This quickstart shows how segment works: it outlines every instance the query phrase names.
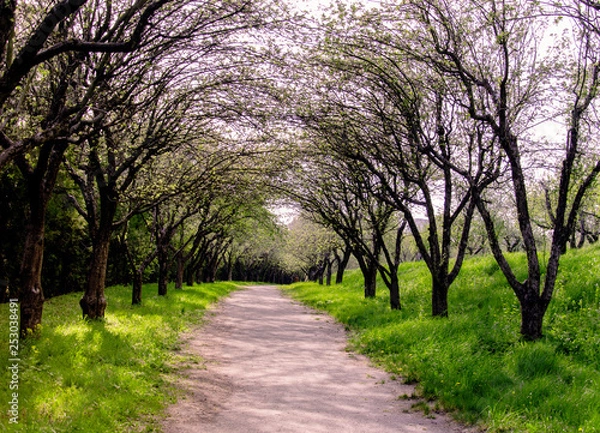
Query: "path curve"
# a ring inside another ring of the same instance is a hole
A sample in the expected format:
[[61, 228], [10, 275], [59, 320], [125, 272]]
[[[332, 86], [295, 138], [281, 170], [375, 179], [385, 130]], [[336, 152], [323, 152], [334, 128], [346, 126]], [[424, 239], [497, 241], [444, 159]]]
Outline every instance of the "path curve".
[[368, 433], [417, 433], [455, 433], [468, 431], [437, 413], [433, 419], [409, 408], [414, 402], [398, 399], [401, 395], [412, 395], [413, 388], [390, 379], [386, 373], [369, 366], [365, 358], [346, 351], [346, 334], [342, 327], [328, 316], [305, 307], [286, 297], [274, 286], [256, 286], [232, 294], [211, 313], [207, 324], [190, 335], [185, 351], [189, 354], [202, 356], [204, 362], [186, 370], [181, 384], [186, 396], [168, 409], [168, 416], [163, 425], [165, 433]]

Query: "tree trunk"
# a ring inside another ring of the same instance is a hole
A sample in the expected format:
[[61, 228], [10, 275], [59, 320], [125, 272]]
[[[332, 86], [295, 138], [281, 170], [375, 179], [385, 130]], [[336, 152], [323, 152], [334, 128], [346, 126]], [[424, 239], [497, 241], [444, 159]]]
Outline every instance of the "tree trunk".
[[346, 270], [338, 265], [337, 272], [336, 270], [336, 275], [335, 284], [342, 284], [343, 282], [344, 271]]
[[192, 263], [188, 263], [186, 270], [186, 286], [191, 287], [194, 285], [194, 271], [192, 265]]
[[318, 277], [317, 277], [319, 286], [324, 284], [324, 282], [325, 264], [326, 263], [320, 263], [318, 266]]
[[447, 278], [440, 278], [433, 275], [432, 292], [432, 316], [437, 317], [448, 317], [448, 296], [449, 286]]
[[95, 320], [104, 318], [107, 302], [104, 293], [109, 252], [111, 229], [110, 227], [105, 226], [100, 228], [93, 242], [93, 249], [84, 296], [80, 299], [80, 304], [84, 318]]
[[35, 331], [40, 324], [41, 326], [44, 298], [41, 281], [41, 277], [43, 260], [44, 244], [45, 206], [35, 206], [39, 209], [32, 209], [27, 226], [27, 231], [21, 265], [19, 298], [20, 306], [20, 330], [21, 336], [25, 337], [28, 332]]
[[524, 339], [530, 341], [539, 340], [542, 336], [543, 319], [546, 311], [546, 308], [538, 296], [527, 296], [520, 300], [521, 316], [521, 334]]
[[233, 281], [233, 263], [231, 262], [229, 262], [227, 269], [227, 281]]
[[143, 274], [143, 270], [136, 270], [133, 275], [132, 303], [132, 305], [141, 305], [142, 301]]
[[331, 286], [332, 278], [332, 262], [330, 261], [328, 261], [326, 269], [326, 284], [327, 286]]
[[119, 200], [115, 184], [111, 182], [106, 184], [99, 186], [100, 204], [100, 214], [97, 226], [91, 221], [92, 254], [86, 287], [84, 295], [80, 301], [80, 305], [82, 309], [83, 317], [94, 320], [104, 318], [107, 302], [104, 294], [111, 236], [112, 236], [114, 218], [117, 210]]
[[19, 279], [20, 327], [21, 336], [26, 336], [28, 332], [34, 331], [41, 325], [44, 300], [41, 278], [43, 265], [44, 247], [45, 215], [50, 198], [55, 186], [57, 177], [64, 153], [68, 147], [67, 143], [61, 142], [57, 143], [45, 143], [41, 148], [36, 167], [33, 171], [24, 160], [19, 160], [18, 165], [27, 184], [29, 203], [29, 211]]
[[363, 271], [364, 279], [364, 292], [365, 298], [374, 298], [376, 295], [376, 282], [377, 278], [378, 268], [376, 262], [375, 264], [368, 260], [367, 268]]
[[166, 296], [168, 291], [168, 272], [169, 268], [168, 245], [164, 245], [164, 243], [160, 242], [157, 248], [158, 252], [159, 271], [158, 280], [158, 296]]
[[216, 280], [216, 276], [218, 269], [218, 263], [211, 263], [207, 269], [206, 272], [206, 282], [209, 283], [214, 283]]
[[355, 252], [354, 254], [359, 264], [364, 280], [364, 294], [365, 298], [372, 298], [376, 296], [376, 280], [378, 269], [378, 264], [365, 255]]
[[220, 263], [221, 262], [220, 257], [220, 251], [216, 250], [214, 254], [209, 263], [208, 272], [208, 277], [209, 281], [207, 282], [214, 283], [217, 279], [217, 275]]
[[342, 284], [343, 280], [344, 273], [349, 261], [351, 256], [351, 252], [350, 248], [345, 248], [343, 252], [343, 255], [339, 261], [338, 259], [338, 263], [336, 275], [336, 284]]
[[178, 289], [182, 289], [183, 287], [184, 276], [185, 266], [185, 261], [182, 253], [178, 255], [177, 260], [177, 271], [175, 288]]
[[390, 285], [389, 289], [390, 293], [390, 306], [392, 310], [400, 310], [401, 308], [400, 298], [399, 285], [399, 279], [397, 273], [397, 268], [395, 271], [391, 272], [390, 277]]

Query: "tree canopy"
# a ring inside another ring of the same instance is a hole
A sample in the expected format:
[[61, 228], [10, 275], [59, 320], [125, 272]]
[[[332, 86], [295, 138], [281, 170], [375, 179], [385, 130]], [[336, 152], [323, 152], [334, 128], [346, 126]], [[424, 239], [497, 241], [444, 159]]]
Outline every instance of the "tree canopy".
[[[364, 276], [366, 297], [375, 295], [378, 274], [390, 291], [390, 308], [402, 308], [397, 266], [404, 260], [424, 260], [431, 275], [431, 311], [434, 316], [449, 315], [448, 295], [467, 255], [487, 251], [493, 255], [521, 306], [521, 333], [526, 339], [540, 339], [543, 320], [555, 290], [560, 258], [566, 251], [600, 239], [597, 177], [600, 170], [597, 117], [600, 43], [599, 8], [592, 2], [569, 0], [563, 2], [410, 0], [363, 5], [336, 1], [318, 12], [302, 12], [294, 5], [266, 0], [193, 1], [182, 4], [168, 0], [115, 2], [66, 0], [47, 5], [36, 0], [10, 0], [0, 3], [0, 199], [5, 210], [0, 218], [0, 277], [9, 295], [20, 299], [22, 334], [34, 331], [41, 323], [45, 296], [83, 289], [80, 305], [84, 317], [101, 320], [108, 305], [103, 291], [107, 283], [132, 283], [132, 303], [142, 303], [140, 287], [144, 279], [159, 281], [159, 295], [165, 295], [171, 278], [179, 289], [186, 283], [233, 278], [285, 282], [308, 278], [330, 283], [334, 269], [339, 283], [352, 255]], [[520, 275], [510, 264], [506, 253], [521, 249], [527, 257], [527, 275]], [[282, 204], [297, 208], [298, 218], [287, 225], [275, 216]]]

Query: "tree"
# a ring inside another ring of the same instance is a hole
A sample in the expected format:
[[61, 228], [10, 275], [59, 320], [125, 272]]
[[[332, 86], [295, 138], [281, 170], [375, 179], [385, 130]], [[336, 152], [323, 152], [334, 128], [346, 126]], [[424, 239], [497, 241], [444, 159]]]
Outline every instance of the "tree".
[[[380, 187], [377, 178], [369, 174], [365, 167], [360, 164], [340, 158], [334, 151], [337, 145], [355, 145], [325, 117], [318, 120], [306, 119], [308, 138], [312, 143], [313, 150], [305, 149], [305, 159], [301, 164], [302, 169], [296, 169], [294, 179], [288, 189], [290, 197], [294, 198], [314, 222], [325, 226], [336, 233], [343, 241], [344, 249], [353, 254], [358, 262], [365, 280], [365, 297], [373, 297], [376, 293], [376, 277], [379, 270], [391, 294], [390, 300], [392, 309], [400, 309], [399, 290], [397, 272], [401, 256], [402, 230], [395, 239], [393, 248], [389, 250], [384, 238], [391, 228], [399, 228], [398, 224], [393, 224], [394, 208], [378, 199], [374, 191]], [[380, 260], [383, 254], [386, 265]]]
[[[103, 25], [107, 12], [100, 7], [93, 19], [77, 12], [84, 2], [62, 2], [53, 8], [30, 35], [29, 39], [21, 41], [15, 37], [22, 22], [14, 15], [16, 3], [8, 2], [3, 5], [12, 11], [13, 18], [1, 24], [9, 26], [0, 29], [0, 41], [4, 43], [3, 71], [0, 80], [0, 105], [4, 111], [0, 127], [0, 170], [13, 160], [22, 173], [27, 185], [29, 207], [19, 283], [21, 318], [21, 333], [25, 335], [40, 324], [44, 298], [41, 283], [42, 262], [44, 246], [45, 213], [54, 188], [63, 156], [70, 144], [79, 140], [73, 135], [85, 127], [86, 104], [105, 78], [98, 75], [87, 82], [74, 80], [81, 72], [87, 52], [130, 52], [138, 49], [150, 20], [167, 1], [160, 1], [146, 6], [140, 3], [125, 5], [113, 11], [120, 18], [111, 25]], [[21, 46], [14, 60], [11, 53], [20, 42]], [[93, 35], [98, 39], [92, 41], [80, 35]], [[19, 88], [26, 76], [27, 82]]]
[[[85, 316], [92, 319], [103, 317], [106, 303], [103, 296], [111, 233], [133, 214], [154, 205], [160, 194], [142, 199], [117, 221], [114, 221], [121, 200], [135, 188], [137, 174], [159, 156], [168, 153], [172, 154], [182, 145], [193, 146], [198, 144], [197, 136], [203, 131], [208, 135], [213, 134], [212, 119], [231, 115], [231, 108], [220, 100], [222, 94], [235, 84], [248, 79], [244, 66], [249, 59], [248, 51], [236, 52], [231, 50], [237, 33], [258, 24], [252, 18], [253, 11], [248, 3], [225, 2], [218, 5], [206, 6], [203, 10], [191, 15], [183, 9], [174, 9], [168, 19], [168, 23], [180, 23], [178, 27], [157, 27], [157, 37], [143, 48], [138, 57], [126, 57], [112, 65], [103, 65], [102, 73], [121, 83], [117, 93], [111, 88], [99, 93], [94, 109], [104, 114], [99, 116], [87, 141], [86, 156], [81, 159], [83, 176], [71, 171], [73, 177], [81, 188], [86, 205], [77, 207], [89, 223], [94, 251], [86, 291], [80, 303]], [[165, 274], [168, 263], [167, 252], [173, 233], [181, 220], [165, 231], [156, 226], [157, 255], [159, 264], [159, 291], [166, 293]], [[164, 187], [163, 195], [170, 195], [184, 184], [152, 184], [155, 193]], [[182, 53], [190, 57], [185, 61], [173, 66]], [[198, 69], [198, 62], [211, 62], [212, 67]]]
[[125, 253], [127, 262], [132, 276], [132, 305], [140, 305], [142, 302], [142, 292], [145, 272], [150, 265], [156, 258], [157, 252], [155, 246], [154, 239], [151, 237], [154, 232], [153, 224], [154, 220], [149, 217], [148, 213], [142, 213], [134, 216], [125, 223], [119, 235], [119, 242], [122, 248]]
[[[273, 258], [268, 262], [269, 272], [275, 274], [283, 274], [288, 272], [282, 263], [282, 258], [275, 253], [284, 250], [284, 228], [278, 224], [274, 215], [263, 206], [258, 206], [247, 210], [247, 216], [236, 220], [228, 229], [228, 235], [231, 241], [223, 255], [224, 261], [222, 274], [224, 279], [231, 281], [236, 280], [249, 281], [249, 277], [266, 257]], [[277, 282], [275, 280], [268, 277], [268, 281]]]
[[[181, 114], [190, 107], [188, 101], [171, 89], [171, 97], [175, 92], [175, 97], [166, 98], [163, 94], [170, 87], [163, 81], [156, 91], [141, 95], [128, 89], [121, 89], [137, 100], [134, 106], [121, 105], [121, 111], [113, 116], [100, 116], [94, 123], [93, 130], [73, 156], [79, 163], [69, 165], [69, 173], [80, 189], [84, 204], [80, 204], [75, 197], [71, 196], [72, 202], [88, 224], [93, 249], [85, 292], [80, 302], [84, 317], [92, 319], [103, 318], [106, 305], [104, 291], [110, 242], [114, 230], [127, 222], [131, 216], [144, 210], [153, 204], [161, 195], [159, 186], [150, 198], [142, 197], [115, 221], [121, 201], [135, 189], [138, 173], [154, 159], [177, 148], [189, 139], [189, 131], [180, 129], [181, 122], [186, 122]], [[120, 106], [109, 99], [107, 111]], [[102, 105], [98, 104], [96, 109], [102, 111]], [[168, 190], [161, 193], [165, 195], [172, 193]]]

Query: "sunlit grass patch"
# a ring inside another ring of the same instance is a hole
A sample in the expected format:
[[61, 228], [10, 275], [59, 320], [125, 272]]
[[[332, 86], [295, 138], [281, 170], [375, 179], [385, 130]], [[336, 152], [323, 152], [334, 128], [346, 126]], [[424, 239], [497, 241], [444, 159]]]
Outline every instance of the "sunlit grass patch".
[[[22, 341], [19, 386], [19, 425], [12, 425], [8, 431], [33, 433], [54, 432], [150, 432], [159, 431], [158, 417], [166, 405], [175, 400], [173, 359], [180, 344], [181, 333], [199, 322], [208, 306], [237, 288], [230, 283], [217, 283], [187, 287], [183, 290], [171, 289], [167, 297], [158, 297], [156, 285], [145, 285], [142, 306], [130, 306], [130, 287], [113, 287], [107, 289], [108, 307], [105, 320], [98, 322], [87, 322], [82, 320], [78, 302], [82, 294], [72, 294], [51, 299], [45, 303], [43, 327], [40, 338]], [[0, 382], [5, 383], [8, 358], [0, 358]], [[9, 428], [7, 414], [4, 408], [0, 413], [0, 429]], [[0, 401], [9, 401], [9, 390], [4, 387], [0, 389]], [[0, 314], [0, 329], [6, 329], [6, 319]], [[3, 338], [0, 348], [5, 349], [7, 342]]]

